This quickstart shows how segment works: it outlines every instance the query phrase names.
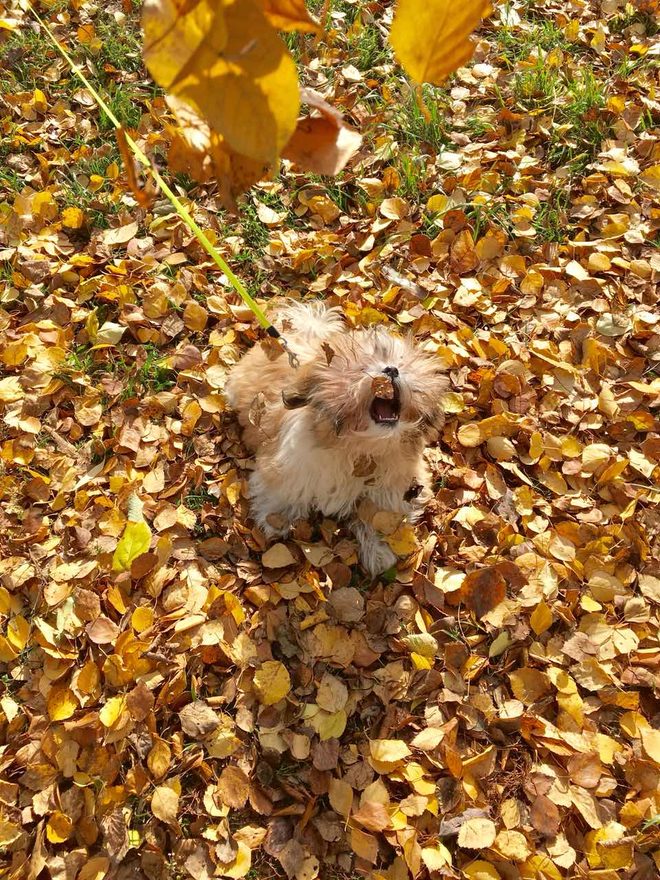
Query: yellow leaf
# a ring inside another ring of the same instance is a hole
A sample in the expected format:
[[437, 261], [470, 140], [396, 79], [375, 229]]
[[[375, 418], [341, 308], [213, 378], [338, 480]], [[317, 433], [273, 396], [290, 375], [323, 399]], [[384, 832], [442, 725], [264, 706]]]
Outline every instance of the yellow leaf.
[[61, 220], [64, 227], [71, 229], [79, 229], [83, 226], [85, 218], [84, 213], [80, 208], [71, 206], [64, 209], [61, 215]]
[[464, 64], [472, 55], [474, 48], [470, 36], [479, 23], [490, 11], [490, 0], [464, 0], [460, 4], [449, 0], [398, 0], [390, 34], [390, 42], [397, 59], [409, 76], [419, 83], [425, 82], [440, 84], [451, 73]]
[[466, 423], [458, 429], [457, 436], [461, 445], [470, 448], [475, 448], [491, 437], [499, 436], [508, 437], [519, 432], [519, 422], [508, 413], [503, 413], [477, 422]]
[[427, 210], [431, 213], [436, 213], [444, 211], [448, 207], [450, 200], [448, 196], [443, 194], [435, 194], [428, 199], [426, 206]]
[[520, 873], [522, 880], [562, 880], [562, 874], [548, 856], [542, 854], [531, 856], [525, 863], [520, 866]]
[[660, 765], [660, 730], [651, 727], [641, 730], [641, 739], [643, 750], [654, 763]]
[[149, 752], [147, 756], [147, 765], [152, 775], [157, 779], [163, 777], [169, 768], [171, 759], [171, 750], [168, 744], [162, 739], [157, 739]]
[[124, 696], [114, 696], [109, 699], [102, 708], [99, 713], [99, 717], [101, 722], [105, 727], [110, 728], [116, 725], [124, 712], [126, 701]]
[[640, 175], [641, 181], [657, 192], [660, 192], [660, 165], [653, 165], [643, 171]]
[[110, 867], [110, 861], [108, 857], [104, 856], [97, 856], [90, 859], [84, 863], [77, 876], [76, 880], [103, 880], [106, 876]]
[[378, 857], [378, 840], [372, 835], [364, 832], [354, 827], [351, 831], [351, 837], [350, 842], [351, 848], [356, 855], [365, 860], [375, 864]]
[[237, 153], [268, 164], [274, 163], [296, 127], [299, 104], [298, 78], [295, 65], [284, 44], [267, 19], [262, 8], [253, 0], [202, 1], [193, 5], [176, 3], [171, 0], [152, 0], [145, 4], [143, 14], [145, 62], [154, 79], [176, 97], [190, 104]]
[[552, 612], [548, 605], [544, 602], [541, 602], [532, 613], [530, 618], [530, 622], [533, 630], [536, 635], [540, 635], [552, 625], [553, 617]]
[[523, 667], [509, 674], [512, 690], [516, 698], [526, 705], [530, 705], [538, 700], [551, 690], [550, 680], [546, 674], [535, 669], [527, 667]]
[[293, 31], [310, 32], [321, 32], [321, 27], [309, 15], [303, 0], [261, 0], [266, 17], [273, 26], [278, 30], [289, 32]]
[[289, 674], [285, 666], [278, 661], [271, 660], [264, 663], [254, 676], [254, 688], [259, 702], [263, 705], [273, 705], [285, 697], [291, 689], [291, 683]]
[[319, 735], [321, 741], [341, 737], [346, 727], [347, 719], [346, 713], [343, 709], [332, 713], [328, 713], [324, 711], [318, 712], [310, 722]]
[[407, 744], [400, 740], [393, 740], [384, 739], [380, 740], [372, 740], [370, 744], [370, 750], [372, 758], [378, 762], [383, 763], [398, 763], [407, 757], [411, 754], [410, 750]]
[[438, 843], [434, 846], [430, 847], [423, 847], [421, 850], [421, 857], [429, 872], [439, 871], [451, 865], [452, 861], [451, 854], [447, 847], [443, 843]]
[[67, 840], [71, 833], [73, 826], [72, 820], [60, 811], [55, 811], [50, 815], [46, 828], [46, 836], [51, 843], [62, 843]]
[[136, 632], [140, 633], [152, 626], [154, 619], [154, 610], [149, 606], [141, 606], [135, 609], [131, 617], [131, 623], [133, 628]]
[[169, 824], [175, 824], [179, 805], [179, 794], [171, 785], [162, 785], [155, 788], [151, 801], [151, 808], [154, 816], [158, 819]]
[[22, 651], [26, 646], [28, 641], [30, 630], [30, 625], [21, 614], [11, 618], [7, 625], [7, 639], [17, 651]]
[[427, 670], [433, 668], [433, 660], [430, 659], [413, 651], [410, 656], [412, 662], [415, 669], [420, 670]]
[[520, 862], [526, 860], [531, 854], [530, 846], [525, 836], [521, 832], [514, 830], [502, 830], [498, 834], [494, 843], [494, 847], [502, 856], [508, 860]]
[[22, 832], [21, 827], [5, 819], [0, 819], [0, 847], [5, 847], [12, 843], [20, 837]]
[[208, 313], [206, 309], [193, 299], [186, 306], [183, 313], [183, 319], [184, 323], [187, 328], [200, 333], [205, 327], [208, 320]]
[[100, 326], [96, 308], [88, 314], [85, 324], [85, 328], [92, 343], [97, 337]]
[[414, 529], [410, 524], [402, 524], [393, 534], [385, 536], [385, 540], [395, 554], [401, 557], [406, 557], [415, 551], [418, 547], [417, 540]]
[[276, 543], [265, 552], [262, 557], [262, 563], [265, 568], [281, 568], [295, 563], [296, 559], [286, 545], [282, 543]]
[[628, 837], [620, 840], [612, 841], [599, 841], [596, 845], [596, 851], [602, 863], [603, 868], [608, 869], [619, 870], [629, 868], [633, 862], [633, 837]]
[[52, 721], [61, 721], [70, 718], [74, 713], [78, 707], [78, 702], [71, 689], [66, 686], [58, 685], [51, 688], [47, 698], [47, 703], [48, 715]]
[[5, 663], [9, 663], [16, 659], [18, 653], [4, 636], [0, 634], [0, 662]]
[[149, 550], [151, 539], [151, 530], [145, 521], [134, 522], [128, 521], [121, 538], [118, 543], [113, 556], [112, 567], [113, 571], [128, 571], [135, 559]]
[[234, 861], [227, 866], [223, 865], [219, 867], [218, 872], [220, 876], [225, 877], [234, 878], [234, 880], [239, 880], [249, 872], [251, 867], [251, 850], [244, 841], [239, 840], [237, 843], [238, 847]]
[[436, 639], [428, 633], [416, 633], [407, 636], [401, 639], [402, 642], [408, 650], [417, 654], [425, 658], [435, 658], [438, 650], [438, 643]]
[[462, 869], [464, 876], [470, 880], [501, 880], [501, 876], [495, 867], [486, 861], [480, 860], [476, 860]]
[[343, 709], [348, 701], [348, 688], [339, 678], [327, 672], [325, 672], [319, 684], [316, 700], [319, 706], [327, 712], [333, 713]]
[[317, 93], [309, 89], [301, 89], [301, 97], [304, 102], [320, 112], [320, 116], [307, 116], [299, 119], [294, 133], [285, 147], [282, 155], [304, 170], [323, 175], [335, 175], [342, 169], [359, 148], [362, 141], [361, 135], [345, 124], [340, 114]]

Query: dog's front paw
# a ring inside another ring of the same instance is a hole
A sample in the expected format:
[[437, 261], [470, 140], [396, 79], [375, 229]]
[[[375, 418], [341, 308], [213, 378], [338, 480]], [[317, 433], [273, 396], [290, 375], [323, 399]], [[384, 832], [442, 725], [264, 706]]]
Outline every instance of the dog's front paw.
[[257, 516], [257, 521], [259, 526], [267, 539], [279, 538], [288, 535], [292, 526], [292, 522], [286, 514], [278, 512], [271, 512], [264, 516]]
[[359, 550], [360, 561], [366, 570], [372, 577], [376, 577], [396, 565], [397, 561], [397, 557], [390, 548], [384, 541], [375, 538], [365, 542], [361, 542]]

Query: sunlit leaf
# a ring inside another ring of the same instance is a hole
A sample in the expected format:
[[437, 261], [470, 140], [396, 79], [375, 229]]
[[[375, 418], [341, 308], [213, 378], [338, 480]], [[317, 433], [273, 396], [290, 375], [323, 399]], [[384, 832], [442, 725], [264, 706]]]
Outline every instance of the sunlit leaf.
[[448, 0], [398, 0], [390, 33], [390, 41], [397, 59], [411, 78], [420, 83], [425, 82], [441, 84], [448, 75], [466, 62], [472, 55], [474, 48], [470, 35], [490, 10], [489, 0], [467, 0], [458, 6]]
[[128, 571], [136, 558], [148, 551], [151, 541], [151, 530], [145, 521], [127, 522], [121, 538], [117, 545], [113, 557], [112, 566], [114, 571]]

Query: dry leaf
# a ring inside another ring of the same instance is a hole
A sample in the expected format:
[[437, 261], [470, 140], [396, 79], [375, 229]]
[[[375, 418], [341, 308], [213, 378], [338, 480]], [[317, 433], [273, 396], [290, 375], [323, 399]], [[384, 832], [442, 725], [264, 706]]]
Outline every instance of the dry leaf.
[[290, 692], [291, 686], [290, 676], [285, 666], [278, 661], [267, 661], [254, 674], [254, 689], [260, 703], [267, 706], [276, 704]]

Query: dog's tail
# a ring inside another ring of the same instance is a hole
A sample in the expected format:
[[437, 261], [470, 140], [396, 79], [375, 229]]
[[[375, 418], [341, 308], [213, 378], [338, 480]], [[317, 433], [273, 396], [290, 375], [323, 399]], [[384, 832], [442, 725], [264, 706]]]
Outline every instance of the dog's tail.
[[308, 342], [323, 341], [329, 338], [344, 327], [344, 318], [340, 308], [328, 308], [322, 301], [314, 301], [305, 303], [295, 302], [279, 307], [276, 313], [276, 324], [286, 338], [289, 333], [299, 337]]

